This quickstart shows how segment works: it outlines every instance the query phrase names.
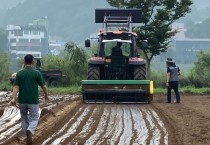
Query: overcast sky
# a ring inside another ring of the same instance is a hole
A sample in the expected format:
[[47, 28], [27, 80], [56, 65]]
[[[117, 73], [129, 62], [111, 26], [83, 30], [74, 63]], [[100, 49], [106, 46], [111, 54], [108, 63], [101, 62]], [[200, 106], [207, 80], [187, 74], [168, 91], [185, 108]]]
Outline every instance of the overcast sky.
[[210, 7], [210, 0], [194, 0], [194, 4], [196, 5], [198, 9], [202, 9], [208, 7]]
[[[12, 7], [16, 5], [20, 2], [27, 1], [25, 0], [0, 0], [0, 8], [2, 9], [6, 9]], [[210, 7], [210, 0], [194, 0], [194, 4], [199, 7], [196, 8], [201, 9], [202, 9], [206, 7]]]
[[10, 8], [16, 6], [19, 2], [23, 2], [26, 0], [0, 0], [0, 9], [5, 9]]

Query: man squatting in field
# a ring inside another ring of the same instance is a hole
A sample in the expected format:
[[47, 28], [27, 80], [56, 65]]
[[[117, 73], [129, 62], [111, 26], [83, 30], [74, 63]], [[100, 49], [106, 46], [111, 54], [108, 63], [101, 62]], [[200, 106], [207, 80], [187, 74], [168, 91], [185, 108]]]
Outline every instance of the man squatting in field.
[[39, 116], [39, 103], [38, 90], [38, 86], [42, 86], [41, 87], [45, 95], [45, 100], [49, 101], [47, 88], [45, 82], [40, 72], [34, 69], [34, 57], [29, 54], [24, 57], [24, 63], [25, 67], [17, 73], [13, 89], [13, 98], [10, 102], [11, 105], [15, 105], [16, 107], [17, 99], [17, 95], [18, 93], [18, 98], [19, 106], [21, 117], [21, 121], [22, 135], [27, 137], [26, 140], [27, 145], [32, 144], [32, 135], [33, 135], [38, 124]]
[[171, 58], [167, 58], [166, 64], [167, 66], [167, 80], [166, 84], [167, 88], [167, 103], [171, 103], [171, 89], [173, 89], [176, 96], [176, 102], [179, 103], [180, 103], [180, 97], [178, 87], [179, 83], [179, 79], [178, 76], [180, 75], [180, 71], [179, 67], [175, 65], [175, 63]]

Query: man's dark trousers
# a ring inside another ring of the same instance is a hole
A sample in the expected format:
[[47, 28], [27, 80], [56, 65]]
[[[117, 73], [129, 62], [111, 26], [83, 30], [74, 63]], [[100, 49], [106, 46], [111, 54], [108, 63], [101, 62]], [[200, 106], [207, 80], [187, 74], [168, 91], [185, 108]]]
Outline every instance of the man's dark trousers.
[[172, 81], [174, 82], [169, 82], [169, 86], [167, 88], [167, 99], [168, 103], [171, 103], [171, 90], [173, 89], [176, 96], [176, 99], [177, 103], [180, 103], [180, 97], [178, 89], [178, 81]]

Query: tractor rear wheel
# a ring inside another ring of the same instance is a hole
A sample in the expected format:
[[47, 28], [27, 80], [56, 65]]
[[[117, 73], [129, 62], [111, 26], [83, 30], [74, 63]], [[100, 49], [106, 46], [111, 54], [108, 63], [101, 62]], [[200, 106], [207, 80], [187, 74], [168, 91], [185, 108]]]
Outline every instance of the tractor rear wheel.
[[146, 65], [142, 65], [140, 66], [134, 67], [134, 80], [146, 80]]
[[88, 65], [88, 78], [86, 79], [91, 80], [100, 80], [100, 70], [98, 66], [92, 65]]
[[59, 85], [59, 84], [58, 80], [52, 80], [49, 85], [53, 87], [58, 87]]

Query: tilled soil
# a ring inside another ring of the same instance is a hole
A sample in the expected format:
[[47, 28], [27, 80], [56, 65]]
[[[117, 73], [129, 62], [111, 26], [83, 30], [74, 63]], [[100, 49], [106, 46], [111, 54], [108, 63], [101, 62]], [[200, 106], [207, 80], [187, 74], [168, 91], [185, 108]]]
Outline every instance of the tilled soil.
[[[41, 117], [35, 134], [33, 137], [33, 145], [50, 144], [59, 144], [64, 145], [68, 144], [73, 145], [77, 144], [104, 145], [110, 144], [117, 145], [115, 144], [124, 145], [145, 145], [150, 144], [159, 145], [163, 145], [167, 144], [172, 145], [206, 145], [210, 143], [210, 115], [209, 111], [210, 97], [207, 95], [203, 96], [189, 95], [182, 95], [180, 104], [173, 103], [169, 104], [165, 102], [167, 97], [163, 96], [154, 96], [154, 100], [152, 104], [83, 104], [80, 96], [75, 99], [65, 99], [59, 96], [59, 100], [62, 102], [55, 105], [50, 109], [42, 109]], [[16, 135], [10, 139], [5, 140], [4, 144], [17, 145], [25, 143], [20, 140], [20, 130]], [[56, 99], [51, 104], [56, 104]], [[1, 110], [0, 115], [4, 113]], [[43, 105], [42, 107], [47, 106], [47, 104]]]
[[210, 96], [208, 95], [199, 96], [195, 95], [183, 95], [181, 99], [182, 99], [180, 104], [173, 104], [163, 103], [165, 99], [165, 97], [161, 96], [155, 97], [154, 101], [153, 106], [158, 109], [161, 115], [162, 113], [162, 118], [166, 118], [167, 119], [170, 126], [172, 126], [175, 136], [178, 141], [179, 144], [186, 145], [205, 145], [210, 144], [210, 110], [209, 112], [210, 106]]

